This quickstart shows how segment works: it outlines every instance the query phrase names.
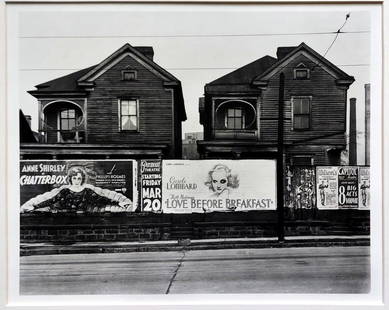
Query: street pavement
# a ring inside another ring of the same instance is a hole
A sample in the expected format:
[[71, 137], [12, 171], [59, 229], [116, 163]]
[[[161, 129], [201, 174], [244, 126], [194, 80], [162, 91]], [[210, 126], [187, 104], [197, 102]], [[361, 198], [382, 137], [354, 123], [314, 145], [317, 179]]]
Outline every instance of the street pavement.
[[370, 285], [370, 262], [369, 247], [356, 247], [273, 248], [259, 249], [231, 249], [184, 251], [116, 253], [104, 254], [38, 255], [21, 257], [20, 266], [20, 295], [83, 294], [161, 294], [204, 293], [208, 294], [219, 293], [368, 293]]

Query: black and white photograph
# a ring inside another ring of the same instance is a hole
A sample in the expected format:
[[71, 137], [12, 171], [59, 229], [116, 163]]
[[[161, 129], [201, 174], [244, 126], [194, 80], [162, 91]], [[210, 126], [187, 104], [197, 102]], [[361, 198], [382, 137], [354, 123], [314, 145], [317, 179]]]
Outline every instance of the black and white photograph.
[[53, 302], [65, 298], [116, 297], [131, 301], [131, 296], [180, 296], [189, 300], [197, 294], [230, 299], [246, 296], [271, 300], [270, 293], [279, 296], [272, 301], [300, 296], [318, 296], [316, 301], [375, 301], [382, 297], [382, 221], [380, 141], [381, 77], [381, 13], [379, 4], [335, 5], [187, 4], [108, 3], [84, 4], [14, 3], [7, 8], [8, 101], [9, 115], [16, 121], [11, 130], [14, 146], [10, 148], [10, 182], [14, 196], [8, 219], [13, 245], [9, 296], [26, 304], [43, 296]]

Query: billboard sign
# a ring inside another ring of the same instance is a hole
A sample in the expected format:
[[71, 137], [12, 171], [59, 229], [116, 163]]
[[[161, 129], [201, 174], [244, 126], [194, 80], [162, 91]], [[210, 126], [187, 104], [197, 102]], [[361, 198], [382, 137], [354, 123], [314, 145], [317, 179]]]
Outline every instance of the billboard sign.
[[162, 190], [162, 208], [164, 213], [200, 213], [218, 211], [239, 211], [262, 210], [276, 210], [276, 160], [164, 160], [163, 165]]
[[370, 167], [359, 167], [359, 209], [370, 209]]
[[137, 204], [137, 195], [136, 162], [131, 160], [21, 160], [20, 165], [20, 190], [21, 212], [39, 211], [62, 212], [102, 212], [109, 211], [114, 212], [135, 211]]
[[338, 167], [317, 167], [316, 172], [316, 185], [317, 209], [338, 209]]
[[162, 212], [162, 160], [156, 159], [149, 159], [145, 160], [141, 160], [139, 169], [140, 173], [141, 201], [141, 207], [143, 212], [154, 212], [158, 213]]
[[317, 209], [369, 209], [370, 201], [370, 180], [369, 167], [347, 166], [322, 166], [316, 168]]
[[349, 208], [358, 208], [358, 167], [352, 166], [338, 167], [338, 203], [339, 207], [344, 209]]

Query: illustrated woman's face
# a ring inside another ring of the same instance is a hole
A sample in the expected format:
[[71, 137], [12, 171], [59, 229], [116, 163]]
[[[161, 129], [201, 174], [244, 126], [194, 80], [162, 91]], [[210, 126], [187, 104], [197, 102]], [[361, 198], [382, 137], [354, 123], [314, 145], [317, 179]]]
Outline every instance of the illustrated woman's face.
[[215, 192], [219, 194], [223, 192], [227, 187], [227, 175], [225, 171], [221, 170], [217, 170], [212, 173], [212, 187]]
[[82, 181], [82, 177], [81, 173], [77, 173], [77, 174], [71, 177], [71, 184], [74, 185], [79, 185], [77, 186], [81, 185]]

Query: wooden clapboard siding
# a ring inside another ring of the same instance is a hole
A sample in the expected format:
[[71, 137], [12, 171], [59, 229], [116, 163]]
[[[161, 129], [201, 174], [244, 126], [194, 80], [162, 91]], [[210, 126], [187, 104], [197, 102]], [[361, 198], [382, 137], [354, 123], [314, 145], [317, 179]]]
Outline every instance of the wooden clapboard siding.
[[[95, 86], [88, 99], [88, 143], [161, 143], [172, 144], [173, 137], [172, 136], [173, 117], [172, 104], [172, 93], [164, 88], [162, 79], [154, 74], [141, 64], [132, 58], [128, 56], [108, 70], [95, 80]], [[138, 100], [139, 104], [138, 119], [139, 127], [137, 132], [123, 131], [119, 130], [119, 110], [118, 99], [133, 98]], [[137, 70], [137, 81], [122, 81], [122, 70]]]
[[[338, 132], [345, 131], [346, 95], [346, 91], [337, 87], [335, 83], [335, 78], [327, 72], [321, 67], [302, 55], [288, 64], [282, 71], [285, 75], [285, 86], [284, 127], [284, 135], [285, 143], [297, 142], [301, 140], [310, 139]], [[263, 100], [261, 106], [261, 134], [260, 141], [277, 141], [278, 94], [279, 92], [279, 74], [275, 74], [269, 81], [268, 86], [263, 92]], [[291, 101], [293, 96], [312, 96], [311, 109], [311, 128], [308, 130], [293, 130], [292, 125], [292, 105]], [[301, 63], [304, 63], [307, 68], [315, 68], [310, 70], [310, 79], [306, 80], [295, 80], [293, 69]], [[341, 134], [338, 138], [330, 139], [333, 144], [345, 144], [344, 139]], [[318, 141], [313, 141], [310, 143], [318, 143]]]

